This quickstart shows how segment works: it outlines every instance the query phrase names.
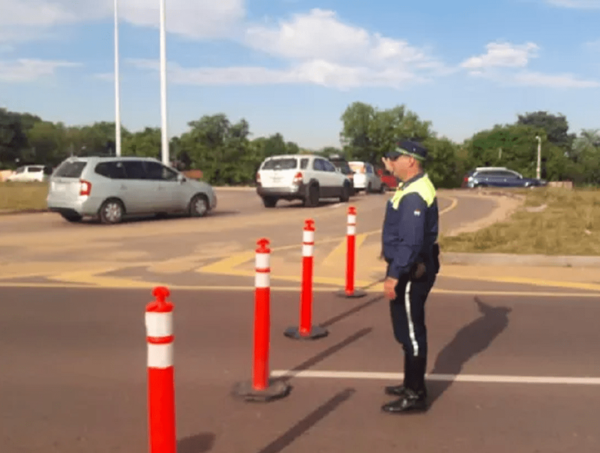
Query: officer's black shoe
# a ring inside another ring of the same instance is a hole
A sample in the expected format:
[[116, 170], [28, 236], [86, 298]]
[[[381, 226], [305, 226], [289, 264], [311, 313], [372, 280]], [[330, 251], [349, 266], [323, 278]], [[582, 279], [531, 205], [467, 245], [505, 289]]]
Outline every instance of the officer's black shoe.
[[403, 397], [405, 394], [406, 389], [404, 385], [398, 385], [396, 386], [389, 386], [385, 387], [385, 394], [387, 395]]
[[411, 389], [405, 388], [404, 395], [397, 400], [393, 401], [382, 406], [382, 411], [389, 413], [399, 414], [406, 413], [425, 412], [428, 408], [426, 391], [416, 392]]

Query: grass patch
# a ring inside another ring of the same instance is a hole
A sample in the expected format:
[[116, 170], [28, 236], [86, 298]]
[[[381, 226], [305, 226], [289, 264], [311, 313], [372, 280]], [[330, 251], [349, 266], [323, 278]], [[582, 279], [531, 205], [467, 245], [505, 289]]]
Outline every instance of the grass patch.
[[44, 183], [30, 182], [32, 183], [0, 182], [0, 211], [18, 211], [39, 210], [47, 208], [46, 199], [48, 191], [48, 184]]
[[[573, 255], [584, 256], [600, 255], [600, 189], [580, 189], [542, 188], [544, 189], [518, 191], [526, 197], [524, 205], [506, 221], [500, 222], [473, 233], [466, 233], [451, 237], [440, 237], [440, 246], [444, 252], [532, 254], [555, 255]], [[540, 209], [545, 205], [545, 209]]]

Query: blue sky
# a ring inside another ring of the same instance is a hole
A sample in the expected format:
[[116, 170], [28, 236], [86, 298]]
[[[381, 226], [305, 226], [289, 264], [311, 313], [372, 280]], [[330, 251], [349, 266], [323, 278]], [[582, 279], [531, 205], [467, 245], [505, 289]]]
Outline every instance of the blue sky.
[[[403, 104], [423, 118], [431, 121], [438, 134], [459, 142], [481, 129], [515, 121], [518, 113], [543, 110], [567, 115], [573, 133], [585, 128], [600, 129], [600, 0], [422, 0], [415, 2], [372, 0], [368, 9], [365, 2], [334, 0], [167, 0], [168, 112], [169, 136], [186, 131], [188, 122], [207, 114], [224, 113], [233, 121], [246, 118], [255, 137], [280, 132], [287, 139], [309, 148], [339, 145], [340, 117], [347, 105], [357, 100], [382, 108]], [[13, 110], [34, 112], [46, 119], [75, 125], [114, 120], [113, 49], [113, 0], [0, 0], [0, 106]], [[160, 125], [158, 0], [119, 0], [122, 123], [131, 130]]]

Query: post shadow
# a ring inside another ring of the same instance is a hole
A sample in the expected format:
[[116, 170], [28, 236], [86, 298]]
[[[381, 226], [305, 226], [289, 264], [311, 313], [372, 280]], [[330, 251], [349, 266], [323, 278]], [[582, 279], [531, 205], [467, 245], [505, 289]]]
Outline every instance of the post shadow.
[[309, 414], [297, 423], [286, 432], [258, 452], [259, 453], [280, 453], [293, 442], [335, 410], [355, 393], [355, 389], [348, 388], [338, 393], [315, 410]]
[[[448, 343], [438, 355], [431, 374], [460, 375], [464, 364], [481, 352], [487, 349], [494, 340], [508, 327], [509, 321], [508, 314], [513, 310], [507, 307], [494, 307], [484, 303], [476, 296], [474, 300], [478, 307], [481, 316], [458, 331], [452, 341]], [[441, 397], [444, 392], [453, 384], [453, 380], [439, 381], [429, 391], [431, 404]]]
[[177, 442], [177, 453], [207, 453], [212, 450], [215, 440], [215, 434], [211, 433], [201, 433], [196, 435], [188, 437], [182, 439]]
[[383, 294], [382, 296], [378, 296], [354, 307], [319, 324], [319, 326], [326, 328], [348, 317], [361, 311], [366, 308], [379, 302], [383, 299]]
[[365, 336], [371, 332], [374, 328], [364, 328], [355, 333], [338, 343], [326, 349], [318, 354], [298, 365], [282, 376], [276, 379], [280, 381], [287, 382], [293, 377], [295, 373], [306, 370], [329, 357], [354, 342]]

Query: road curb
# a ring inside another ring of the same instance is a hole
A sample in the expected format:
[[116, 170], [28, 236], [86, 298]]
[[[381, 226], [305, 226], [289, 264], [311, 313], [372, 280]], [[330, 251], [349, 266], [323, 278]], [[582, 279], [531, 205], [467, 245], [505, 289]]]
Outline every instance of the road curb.
[[524, 267], [528, 266], [547, 267], [587, 267], [600, 268], [600, 256], [559, 256], [537, 255], [504, 254], [500, 253], [461, 253], [448, 252], [441, 253], [440, 260], [442, 264], [471, 266], [475, 265], [494, 266], [517, 266]]
[[0, 210], [0, 216], [17, 215], [24, 214], [28, 214], [45, 213], [50, 212], [49, 210], [45, 209], [29, 209], [25, 210]]

